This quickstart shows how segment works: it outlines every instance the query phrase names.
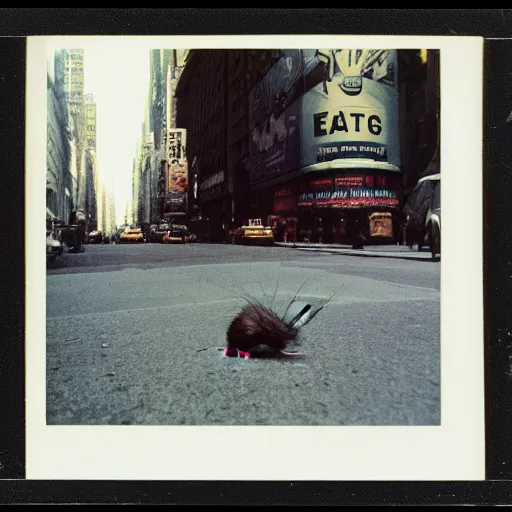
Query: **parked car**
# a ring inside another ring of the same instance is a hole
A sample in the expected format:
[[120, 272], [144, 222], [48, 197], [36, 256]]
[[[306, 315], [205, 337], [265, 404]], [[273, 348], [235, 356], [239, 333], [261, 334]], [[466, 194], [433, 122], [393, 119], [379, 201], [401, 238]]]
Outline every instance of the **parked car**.
[[169, 232], [171, 228], [170, 224], [164, 223], [152, 226], [151, 229], [148, 241], [154, 243], [162, 243], [164, 235]]
[[408, 245], [412, 248], [415, 242], [418, 246], [419, 251], [425, 246], [429, 246], [432, 253], [432, 259], [436, 259], [440, 254], [441, 240], [441, 207], [440, 203], [441, 187], [441, 181], [440, 174], [434, 174], [420, 179], [409, 196], [404, 206], [404, 212], [407, 218], [406, 225], [406, 236]]
[[170, 230], [163, 235], [162, 240], [163, 243], [186, 243], [186, 235], [187, 233], [185, 229], [174, 227], [173, 226]]
[[439, 255], [440, 258], [441, 250], [441, 206], [440, 202], [441, 190], [441, 183], [439, 179], [438, 185], [434, 188], [434, 193], [430, 207], [426, 217], [426, 230], [429, 235], [429, 241], [432, 257], [435, 261]]
[[101, 244], [103, 239], [103, 235], [101, 231], [97, 230], [92, 230], [88, 235], [88, 243], [91, 244]]
[[58, 231], [55, 226], [55, 223], [51, 220], [47, 220], [46, 233], [46, 247], [47, 261], [55, 259], [57, 255], [61, 255], [63, 251], [63, 247]]
[[267, 244], [272, 245], [274, 242], [274, 234], [272, 228], [269, 226], [264, 226], [261, 221], [261, 219], [249, 219], [247, 224], [235, 229], [230, 232], [232, 243], [237, 244]]
[[143, 243], [144, 239], [142, 229], [139, 227], [127, 227], [119, 236], [119, 243]]

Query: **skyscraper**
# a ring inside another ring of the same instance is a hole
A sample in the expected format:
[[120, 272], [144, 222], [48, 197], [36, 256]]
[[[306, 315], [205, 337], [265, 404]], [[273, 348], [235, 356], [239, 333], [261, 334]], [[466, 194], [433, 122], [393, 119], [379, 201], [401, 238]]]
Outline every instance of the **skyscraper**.
[[87, 184], [85, 160], [85, 108], [84, 85], [84, 53], [83, 49], [64, 49], [62, 53], [63, 77], [63, 88], [66, 101], [69, 118], [68, 123], [72, 133], [75, 162], [70, 166], [74, 171], [76, 168], [77, 182], [77, 196], [76, 207], [84, 209], [87, 201], [86, 194]]
[[96, 149], [96, 105], [93, 94], [86, 94], [85, 97], [85, 138], [86, 148]]

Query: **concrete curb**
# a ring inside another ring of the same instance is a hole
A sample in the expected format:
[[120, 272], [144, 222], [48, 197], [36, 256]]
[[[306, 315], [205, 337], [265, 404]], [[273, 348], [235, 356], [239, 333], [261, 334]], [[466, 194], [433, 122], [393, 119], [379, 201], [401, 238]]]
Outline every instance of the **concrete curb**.
[[283, 247], [288, 247], [292, 249], [305, 251], [318, 252], [322, 252], [330, 254], [338, 254], [359, 257], [390, 258], [399, 259], [421, 261], [432, 262], [432, 258], [430, 253], [414, 252], [393, 252], [375, 251], [364, 249], [337, 248], [334, 246], [317, 246], [319, 245], [310, 246], [310, 244], [298, 244], [287, 242], [275, 242], [275, 245]]

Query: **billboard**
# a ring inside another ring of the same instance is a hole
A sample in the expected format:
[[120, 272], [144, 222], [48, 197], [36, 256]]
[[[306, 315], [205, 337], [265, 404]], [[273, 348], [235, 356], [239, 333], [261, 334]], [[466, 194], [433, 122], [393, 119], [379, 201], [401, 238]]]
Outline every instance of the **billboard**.
[[[304, 167], [337, 160], [336, 167], [353, 166], [354, 162], [360, 161], [363, 168], [365, 161], [382, 163], [382, 169], [400, 171], [399, 120], [399, 95], [397, 85], [397, 50], [323, 49], [318, 50], [282, 50], [282, 56], [258, 84], [250, 91], [250, 179], [251, 185], [275, 183], [277, 178], [312, 170]], [[318, 81], [322, 74], [314, 73], [314, 80], [309, 73], [323, 63], [325, 81]]]
[[168, 166], [165, 205], [165, 214], [185, 214], [187, 210], [188, 172], [188, 165], [186, 155], [186, 129], [170, 129], [168, 134], [166, 151]]
[[357, 159], [390, 164], [397, 172], [400, 168], [399, 123], [399, 93], [396, 85], [397, 77], [397, 59], [396, 50], [318, 50], [318, 56], [325, 61], [329, 79], [316, 85], [301, 98], [301, 167], [334, 160], [343, 168], [345, 161]]
[[249, 143], [250, 159], [250, 183], [254, 185], [285, 174], [297, 168], [300, 163], [300, 137], [299, 128], [300, 110], [297, 101], [304, 92], [304, 73], [306, 64], [302, 50], [288, 50], [282, 50], [282, 56], [256, 86], [249, 93], [249, 125], [251, 130]]

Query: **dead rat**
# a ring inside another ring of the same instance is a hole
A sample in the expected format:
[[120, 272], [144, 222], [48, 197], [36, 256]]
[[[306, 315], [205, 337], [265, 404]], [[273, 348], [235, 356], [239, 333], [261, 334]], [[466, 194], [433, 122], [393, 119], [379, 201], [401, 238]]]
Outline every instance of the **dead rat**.
[[278, 357], [284, 355], [298, 355], [298, 353], [285, 353], [284, 350], [289, 343], [295, 340], [298, 334], [298, 330], [278, 317], [274, 311], [260, 304], [249, 304], [244, 306], [232, 321], [227, 331], [227, 347], [224, 354], [231, 357]]
[[257, 357], [282, 357], [303, 356], [298, 352], [291, 352], [285, 351], [288, 345], [296, 340], [300, 328], [308, 323], [319, 311], [325, 307], [339, 290], [334, 293], [325, 304], [315, 310], [308, 303], [295, 300], [306, 282], [299, 289], [288, 306], [282, 318], [271, 308], [265, 306], [256, 300], [252, 302], [244, 298], [248, 302], [235, 317], [230, 324], [227, 331], [227, 346], [224, 350], [224, 355], [231, 357], [242, 357], [246, 358]]

